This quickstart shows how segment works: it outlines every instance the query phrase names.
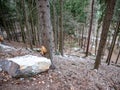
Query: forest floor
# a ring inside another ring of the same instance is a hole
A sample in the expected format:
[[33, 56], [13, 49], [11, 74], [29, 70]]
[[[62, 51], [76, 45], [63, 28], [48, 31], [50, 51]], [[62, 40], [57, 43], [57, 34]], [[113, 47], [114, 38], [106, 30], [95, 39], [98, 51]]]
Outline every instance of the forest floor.
[[[85, 58], [81, 57], [84, 55], [82, 53], [81, 56], [73, 55], [67, 55], [69, 54], [68, 52], [70, 51], [65, 51], [65, 56], [55, 55], [53, 60], [56, 67], [56, 69], [54, 70], [50, 70], [46, 72], [36, 75], [32, 77], [22, 78], [13, 78], [5, 72], [0, 72], [0, 90], [120, 90], [120, 67], [119, 67], [115, 65], [106, 65], [104, 60], [102, 60], [100, 67], [98, 70], [93, 70], [95, 59], [95, 57], [94, 56], [90, 56]], [[39, 53], [30, 51], [25, 49], [23, 44], [12, 42], [8, 44], [14, 47], [19, 50], [18, 51], [8, 52], [0, 52], [0, 56], [1, 58], [5, 58], [19, 56], [29, 54], [40, 56], [40, 54]], [[72, 51], [75, 52], [77, 51]]]

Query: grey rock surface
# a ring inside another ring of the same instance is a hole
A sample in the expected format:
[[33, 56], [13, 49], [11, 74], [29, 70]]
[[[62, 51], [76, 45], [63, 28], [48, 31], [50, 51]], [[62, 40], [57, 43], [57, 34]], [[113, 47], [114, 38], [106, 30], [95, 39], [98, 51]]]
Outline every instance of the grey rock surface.
[[0, 43], [0, 50], [3, 51], [11, 51], [16, 50], [14, 47], [8, 46]]
[[8, 60], [4, 60], [0, 61], [0, 67], [1, 67], [3, 71], [7, 71], [8, 73], [9, 74], [13, 77], [26, 77], [34, 75], [48, 70], [51, 64], [51, 63], [50, 59], [44, 58], [46, 57], [41, 57], [30, 55], [24, 55], [26, 56], [22, 56], [11, 58], [6, 59]]

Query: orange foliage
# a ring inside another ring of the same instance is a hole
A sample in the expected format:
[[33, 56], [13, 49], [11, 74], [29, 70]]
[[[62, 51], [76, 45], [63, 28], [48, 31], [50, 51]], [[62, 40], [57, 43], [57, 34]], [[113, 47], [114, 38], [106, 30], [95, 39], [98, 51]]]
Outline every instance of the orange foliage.
[[4, 39], [0, 34], [0, 41], [1, 43]]
[[44, 55], [47, 53], [47, 48], [46, 50], [45, 46], [41, 46], [41, 54]]

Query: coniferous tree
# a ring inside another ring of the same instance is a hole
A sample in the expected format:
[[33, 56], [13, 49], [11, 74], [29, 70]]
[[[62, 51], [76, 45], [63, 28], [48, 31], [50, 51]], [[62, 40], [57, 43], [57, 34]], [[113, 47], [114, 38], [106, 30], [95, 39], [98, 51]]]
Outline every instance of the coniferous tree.
[[114, 8], [116, 1], [117, 0], [107, 0], [106, 4], [107, 2], [107, 5], [104, 18], [103, 21], [102, 30], [101, 37], [99, 45], [98, 52], [96, 57], [95, 66], [94, 64], [94, 69], [98, 69], [99, 67], [100, 61], [101, 63], [101, 58], [103, 51], [104, 48], [106, 43], [108, 31], [109, 31], [110, 23], [111, 20], [114, 12]]
[[63, 56], [63, 41], [64, 43], [63, 38], [63, 0], [58, 1], [60, 2], [60, 36], [59, 41], [60, 39], [59, 44], [59, 50], [62, 56]]
[[116, 29], [115, 29], [113, 37], [110, 48], [106, 62], [107, 62], [109, 66], [110, 62], [113, 51], [115, 44], [118, 34], [120, 27], [119, 29], [120, 25], [120, 21], [119, 21], [116, 26]]
[[53, 70], [55, 67], [53, 63], [53, 45], [54, 47], [53, 42], [53, 34], [51, 22], [50, 17], [50, 7], [49, 0], [38, 0], [39, 4], [39, 10], [40, 18], [40, 22], [41, 34], [42, 44], [40, 44], [46, 48], [48, 53], [47, 53], [44, 55], [48, 58], [50, 58], [52, 64], [51, 67]]
[[92, 0], [91, 11], [91, 12], [90, 25], [88, 35], [87, 47], [86, 52], [86, 56], [88, 56], [89, 49], [90, 41], [91, 34], [92, 30], [93, 19], [93, 15], [94, 5], [94, 0]]

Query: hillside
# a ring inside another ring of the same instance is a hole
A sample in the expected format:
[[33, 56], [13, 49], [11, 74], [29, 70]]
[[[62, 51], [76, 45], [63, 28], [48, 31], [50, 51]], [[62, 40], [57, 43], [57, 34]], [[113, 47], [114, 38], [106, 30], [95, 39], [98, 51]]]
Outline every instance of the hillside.
[[[109, 66], [104, 63], [104, 61], [103, 60], [101, 64], [99, 70], [93, 70], [94, 62], [94, 57], [92, 56], [90, 56], [86, 58], [79, 57], [74, 55], [66, 55], [63, 57], [59, 55], [54, 55], [54, 61], [56, 68], [55, 70], [50, 70], [46, 72], [36, 75], [32, 77], [22, 78], [13, 78], [5, 72], [1, 71], [0, 74], [0, 90], [120, 90], [120, 67], [117, 67], [113, 65], [109, 65]], [[16, 51], [10, 52], [8, 51], [4, 52], [0, 52], [0, 57], [5, 58], [19, 56], [30, 54], [33, 55], [41, 56], [39, 53], [25, 49], [23, 44], [13, 42], [11, 43], [7, 43], [11, 46], [15, 47], [16, 49]]]

